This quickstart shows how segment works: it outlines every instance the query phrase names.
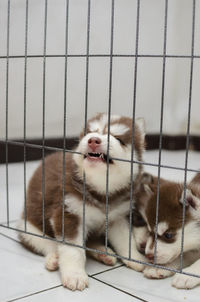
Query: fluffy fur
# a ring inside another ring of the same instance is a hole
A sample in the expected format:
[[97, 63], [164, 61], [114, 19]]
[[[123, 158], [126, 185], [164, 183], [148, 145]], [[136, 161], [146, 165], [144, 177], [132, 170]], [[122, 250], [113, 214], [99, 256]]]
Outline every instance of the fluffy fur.
[[[185, 185], [162, 180], [160, 187], [158, 218], [158, 228], [156, 262], [167, 267], [179, 270], [180, 268], [180, 260], [182, 236], [182, 221], [184, 198], [184, 186]], [[186, 267], [183, 272], [199, 275], [200, 273], [200, 210], [200, 174], [197, 174], [187, 186], [185, 197], [185, 210], [186, 208], [185, 218], [184, 233], [183, 266]], [[136, 193], [136, 205], [137, 209], [143, 218], [146, 225], [145, 233], [144, 254], [150, 262], [153, 262], [154, 258], [156, 223], [156, 214], [157, 184], [144, 184], [140, 192]], [[194, 287], [200, 283], [200, 279], [182, 274], [176, 273], [172, 281], [172, 285], [177, 288], [184, 288], [189, 289]], [[173, 272], [151, 267], [146, 267], [144, 270], [144, 275], [149, 278], [162, 278], [173, 275]], [[135, 232], [136, 243], [141, 236]]]
[[[27, 232], [40, 235], [44, 232], [46, 237], [50, 237], [81, 246], [83, 245], [83, 227], [87, 241], [94, 233], [98, 237], [105, 233], [106, 213], [106, 190], [108, 189], [109, 206], [108, 207], [108, 239], [117, 254], [129, 258], [129, 225], [126, 217], [129, 212], [130, 202], [130, 190], [131, 168], [129, 162], [121, 161], [114, 158], [119, 158], [127, 160], [131, 160], [131, 146], [132, 136], [134, 136], [134, 160], [142, 160], [142, 154], [145, 146], [144, 139], [144, 125], [143, 120], [137, 119], [133, 129], [131, 118], [116, 116], [111, 116], [109, 153], [107, 152], [108, 146], [108, 116], [104, 114], [100, 114], [88, 121], [86, 135], [81, 134], [79, 143], [76, 149], [76, 154], [66, 153], [65, 159], [64, 190], [64, 206], [63, 202], [63, 153], [56, 153], [47, 157], [44, 163], [44, 180], [42, 165], [36, 170], [29, 184], [26, 204]], [[22, 232], [20, 238], [23, 244], [33, 251], [46, 256], [46, 269], [53, 270], [59, 266], [63, 285], [72, 290], [82, 290], [88, 286], [88, 277], [85, 271], [85, 262], [86, 258], [84, 249], [39, 238]], [[141, 166], [134, 164], [133, 171], [134, 188], [138, 189], [141, 173]], [[131, 251], [134, 259], [144, 260], [143, 256], [137, 251], [135, 241], [133, 236]], [[123, 260], [126, 265], [137, 270], [142, 270], [143, 266], [134, 262]], [[108, 264], [115, 264], [112, 257], [97, 258]], [[83, 226], [83, 197], [85, 191], [85, 225]], [[24, 213], [19, 227], [24, 230]], [[108, 188], [106, 187], [107, 164], [109, 177]], [[101, 251], [105, 251], [105, 246], [95, 244]], [[94, 247], [95, 241], [89, 241], [88, 245]], [[44, 224], [42, 206], [43, 202], [44, 196]], [[86, 180], [86, 187], [84, 188], [84, 176]], [[44, 193], [42, 184], [44, 184]]]

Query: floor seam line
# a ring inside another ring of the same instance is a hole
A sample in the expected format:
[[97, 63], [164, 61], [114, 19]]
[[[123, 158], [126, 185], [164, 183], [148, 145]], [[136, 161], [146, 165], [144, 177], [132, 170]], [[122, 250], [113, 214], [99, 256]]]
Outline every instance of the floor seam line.
[[110, 268], [100, 272], [95, 273], [91, 275], [90, 276], [90, 277], [97, 276], [97, 275], [105, 273], [119, 268], [124, 266], [124, 264], [120, 264], [122, 265], [119, 265], [115, 267]]
[[94, 278], [93, 279], [102, 283], [121, 292], [128, 295], [133, 297], [143, 302], [150, 302], [148, 301], [143, 299], [130, 293], [115, 286], [109, 283], [95, 277], [90, 276], [92, 277], [90, 278]]
[[44, 292], [58, 288], [62, 286], [62, 284], [58, 285], [56, 285], [56, 286], [44, 289], [30, 294], [25, 295], [21, 297], [15, 298], [10, 300], [4, 301], [7, 302], [12, 302], [24, 299], [25, 298], [39, 294]]

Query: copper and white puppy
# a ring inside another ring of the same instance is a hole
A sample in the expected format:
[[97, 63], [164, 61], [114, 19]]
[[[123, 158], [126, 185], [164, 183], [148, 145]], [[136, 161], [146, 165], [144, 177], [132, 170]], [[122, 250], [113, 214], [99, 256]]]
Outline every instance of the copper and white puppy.
[[[108, 116], [104, 114], [99, 114], [88, 122], [86, 135], [81, 134], [80, 141], [76, 150], [79, 154], [73, 154], [67, 153], [65, 159], [66, 163], [65, 186], [64, 231], [64, 238], [66, 242], [82, 246], [83, 242], [83, 176], [85, 171], [86, 182], [85, 234], [87, 238], [92, 233], [101, 235], [105, 232], [107, 155], [108, 123]], [[130, 194], [130, 163], [117, 160], [110, 158], [121, 158], [127, 160], [131, 160], [132, 119], [118, 116], [111, 116], [110, 133], [109, 164], [109, 189], [108, 228], [108, 239], [117, 254], [125, 257], [129, 256], [129, 225], [126, 217], [129, 212]], [[23, 244], [34, 251], [46, 256], [46, 269], [53, 270], [59, 266], [63, 285], [72, 290], [82, 290], [88, 286], [88, 277], [85, 271], [85, 253], [84, 249], [36, 237], [22, 232], [20, 238]], [[45, 181], [44, 185], [45, 191], [45, 235], [51, 237], [62, 240], [62, 227], [63, 165], [63, 153], [56, 153], [45, 158]], [[27, 231], [35, 234], [42, 235], [43, 226], [42, 209], [42, 164], [34, 173], [28, 187], [27, 198]], [[135, 124], [134, 137], [135, 146], [134, 155], [134, 160], [142, 160], [142, 155], [144, 148], [144, 123], [142, 119], [137, 119]], [[136, 188], [141, 174], [141, 166], [134, 164], [134, 184]], [[137, 251], [134, 238], [132, 238], [132, 254], [135, 259], [144, 260], [143, 256]], [[144, 266], [133, 262], [124, 260], [125, 265], [140, 271]], [[20, 228], [24, 230], [24, 219], [20, 223]]]
[[[180, 269], [181, 240], [182, 240], [182, 223], [184, 192], [184, 185], [168, 181], [162, 181], [160, 186], [158, 224], [157, 257], [157, 264], [178, 270]], [[200, 275], [200, 174], [197, 174], [187, 186], [186, 193], [186, 207], [184, 231], [183, 267], [187, 267], [182, 271], [191, 274]], [[144, 185], [140, 192], [136, 194], [136, 207], [146, 224], [141, 230], [135, 233], [135, 240], [138, 241], [141, 236], [142, 231], [144, 240], [143, 245], [145, 256], [152, 263], [154, 259], [155, 237], [156, 210], [157, 188], [157, 184]], [[194, 287], [200, 283], [200, 278], [190, 276], [183, 274], [176, 273], [172, 280], [172, 287], [189, 289]], [[144, 269], [144, 275], [149, 278], [164, 278], [173, 275], [174, 273], [170, 271], [149, 266]], [[137, 246], [140, 251], [141, 247]]]

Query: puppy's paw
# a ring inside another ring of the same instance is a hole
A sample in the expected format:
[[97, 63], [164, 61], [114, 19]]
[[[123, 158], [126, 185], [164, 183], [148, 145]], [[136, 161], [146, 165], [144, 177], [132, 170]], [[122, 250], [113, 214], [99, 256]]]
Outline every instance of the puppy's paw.
[[50, 253], [46, 256], [45, 261], [45, 265], [46, 269], [50, 271], [54, 271], [58, 269], [58, 257], [57, 253]]
[[142, 264], [136, 262], [124, 260], [123, 262], [124, 262], [127, 267], [139, 272], [142, 272], [144, 270], [145, 266]]
[[176, 273], [172, 281], [172, 286], [177, 288], [178, 289], [191, 289], [200, 284], [200, 282], [199, 278], [194, 277], [181, 274]]
[[88, 287], [88, 277], [86, 273], [84, 272], [76, 272], [71, 271], [62, 274], [62, 282], [63, 286], [73, 291], [78, 290], [82, 291], [83, 290], [87, 287]]
[[[99, 261], [102, 262], [107, 265], [113, 266], [115, 265], [117, 261], [116, 258], [109, 255], [101, 254], [100, 254], [97, 256]], [[109, 251], [108, 251], [109, 253], [111, 252]]]
[[161, 279], [166, 278], [173, 275], [173, 272], [166, 270], [154, 267], [148, 266], [146, 267], [145, 268], [143, 272], [145, 277], [151, 279]]

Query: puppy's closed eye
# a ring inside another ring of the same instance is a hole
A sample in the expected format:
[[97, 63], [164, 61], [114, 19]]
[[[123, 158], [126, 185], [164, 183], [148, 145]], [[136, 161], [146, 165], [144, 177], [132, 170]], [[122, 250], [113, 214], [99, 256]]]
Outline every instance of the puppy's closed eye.
[[121, 145], [125, 146], [126, 145], [121, 138], [117, 137], [115, 137], [120, 143]]

